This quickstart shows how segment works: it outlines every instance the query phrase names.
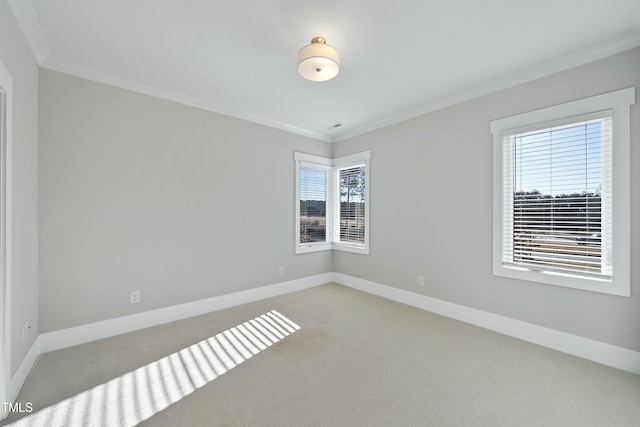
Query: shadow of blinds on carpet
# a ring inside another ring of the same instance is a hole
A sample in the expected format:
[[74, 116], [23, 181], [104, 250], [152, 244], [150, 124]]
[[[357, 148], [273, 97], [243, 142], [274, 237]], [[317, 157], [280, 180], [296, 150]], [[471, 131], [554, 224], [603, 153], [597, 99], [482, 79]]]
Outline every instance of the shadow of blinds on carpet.
[[298, 325], [277, 311], [273, 310], [156, 361], [20, 419], [9, 425], [17, 427], [84, 426], [134, 426], [163, 410], [255, 355], [300, 329]]

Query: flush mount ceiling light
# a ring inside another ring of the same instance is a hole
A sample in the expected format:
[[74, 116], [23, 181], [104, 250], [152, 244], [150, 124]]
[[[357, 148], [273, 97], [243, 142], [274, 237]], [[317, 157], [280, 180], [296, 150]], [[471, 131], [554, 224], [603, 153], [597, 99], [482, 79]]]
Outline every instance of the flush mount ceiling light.
[[333, 47], [326, 44], [326, 40], [322, 37], [316, 37], [311, 40], [311, 44], [304, 46], [298, 53], [298, 71], [300, 75], [306, 79], [313, 81], [326, 81], [331, 79], [337, 75], [339, 71], [339, 56], [337, 50]]

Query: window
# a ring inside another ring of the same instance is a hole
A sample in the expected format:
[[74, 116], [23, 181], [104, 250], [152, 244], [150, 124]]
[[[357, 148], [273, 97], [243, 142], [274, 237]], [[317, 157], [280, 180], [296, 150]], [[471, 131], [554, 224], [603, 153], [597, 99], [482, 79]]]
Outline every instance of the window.
[[365, 254], [369, 254], [369, 167], [370, 151], [335, 159], [331, 159], [302, 153], [295, 153], [296, 175], [296, 253], [302, 253], [334, 249]]
[[635, 102], [635, 87], [490, 122], [494, 145], [494, 202], [493, 272], [497, 275], [624, 296], [630, 295], [630, 168], [629, 164], [630, 126], [629, 106]]

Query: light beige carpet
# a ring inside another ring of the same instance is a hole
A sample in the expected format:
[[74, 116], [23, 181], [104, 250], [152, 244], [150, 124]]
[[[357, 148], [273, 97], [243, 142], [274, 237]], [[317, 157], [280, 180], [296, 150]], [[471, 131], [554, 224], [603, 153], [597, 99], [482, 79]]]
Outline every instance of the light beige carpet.
[[[26, 415], [20, 425], [113, 425], [112, 408], [130, 410], [139, 417], [133, 422], [151, 426], [574, 426], [640, 426], [640, 377], [334, 284], [330, 284], [266, 300], [41, 355], [17, 399], [25, 405], [28, 401], [37, 410], [75, 399], [70, 411], [57, 410], [57, 418], [41, 418], [52, 424], [37, 424], [39, 414], [12, 414], [1, 425], [13, 422]], [[275, 336], [279, 326], [239, 336], [235, 343], [229, 332], [274, 310], [299, 328]], [[126, 392], [91, 397], [89, 410], [79, 402], [87, 402], [78, 398], [89, 390], [127, 381], [139, 397], [124, 399]], [[175, 364], [155, 381], [130, 381], [147, 366], [162, 365], [164, 359]], [[209, 360], [189, 349], [209, 341], [216, 356]], [[216, 372], [215, 365], [237, 357], [233, 352], [245, 354]], [[206, 341], [226, 335], [233, 348], [225, 347], [224, 340]], [[268, 343], [258, 350], [257, 341], [252, 349], [250, 341], [257, 339]], [[171, 379], [171, 373], [182, 376], [183, 380]], [[174, 402], [165, 396], [180, 396]], [[244, 335], [246, 344], [237, 343]], [[189, 370], [195, 365], [200, 373]], [[215, 374], [207, 374], [207, 365]]]

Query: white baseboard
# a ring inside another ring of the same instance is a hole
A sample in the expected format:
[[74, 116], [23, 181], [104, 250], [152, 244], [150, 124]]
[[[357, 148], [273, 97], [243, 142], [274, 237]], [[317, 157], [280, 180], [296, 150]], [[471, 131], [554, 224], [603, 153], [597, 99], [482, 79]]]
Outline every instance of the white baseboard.
[[8, 401], [14, 402], [38, 356], [43, 353], [149, 327], [187, 318], [324, 284], [333, 282], [461, 321], [619, 369], [640, 375], [640, 353], [627, 349], [471, 308], [339, 273], [326, 273], [294, 280], [164, 308], [41, 334], [34, 343], [10, 381], [7, 392]]
[[559, 331], [479, 310], [433, 298], [339, 273], [334, 273], [334, 281], [339, 284], [379, 296], [474, 325], [589, 360], [636, 374], [640, 375], [640, 353], [624, 348]]
[[40, 342], [40, 336], [38, 336], [13, 375], [12, 375], [8, 385], [7, 396], [7, 402], [15, 402], [16, 398], [38, 357], [41, 353]]
[[40, 342], [40, 352], [43, 353], [121, 334], [199, 315], [300, 290], [332, 282], [334, 276], [332, 272], [275, 284], [239, 292], [219, 296], [163, 308], [107, 320], [56, 331], [44, 333], [39, 336]]

